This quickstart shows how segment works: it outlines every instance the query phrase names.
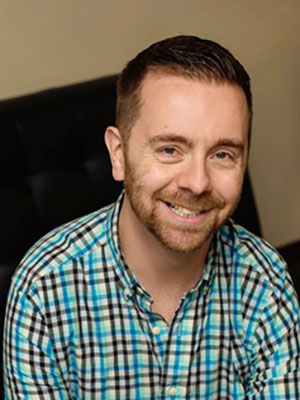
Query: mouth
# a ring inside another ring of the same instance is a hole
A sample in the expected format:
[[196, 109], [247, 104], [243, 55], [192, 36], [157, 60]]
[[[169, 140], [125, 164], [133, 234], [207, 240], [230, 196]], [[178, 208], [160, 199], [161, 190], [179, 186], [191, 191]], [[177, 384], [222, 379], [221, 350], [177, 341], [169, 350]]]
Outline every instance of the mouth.
[[170, 209], [177, 215], [181, 217], [188, 218], [193, 218], [205, 213], [206, 212], [209, 210], [202, 210], [204, 209], [198, 210], [194, 210], [180, 206], [167, 202], [165, 202], [165, 203], [169, 209]]

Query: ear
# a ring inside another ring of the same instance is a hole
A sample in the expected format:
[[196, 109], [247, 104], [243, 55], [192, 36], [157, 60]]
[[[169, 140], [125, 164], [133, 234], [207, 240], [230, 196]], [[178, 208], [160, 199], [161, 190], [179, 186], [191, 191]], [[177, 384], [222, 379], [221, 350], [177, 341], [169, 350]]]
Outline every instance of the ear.
[[124, 181], [124, 159], [123, 144], [121, 135], [119, 131], [116, 127], [109, 126], [106, 130], [105, 135], [105, 142], [109, 153], [112, 166], [112, 172], [113, 178], [117, 181]]

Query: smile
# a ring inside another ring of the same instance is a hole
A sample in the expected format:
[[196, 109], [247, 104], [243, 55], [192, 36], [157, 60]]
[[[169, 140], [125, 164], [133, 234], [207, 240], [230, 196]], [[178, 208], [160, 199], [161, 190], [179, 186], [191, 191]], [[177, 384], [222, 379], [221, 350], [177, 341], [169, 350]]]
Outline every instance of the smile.
[[206, 211], [204, 210], [191, 210], [187, 208], [182, 207], [166, 202], [166, 204], [173, 212], [179, 216], [187, 218], [191, 218], [199, 215]]

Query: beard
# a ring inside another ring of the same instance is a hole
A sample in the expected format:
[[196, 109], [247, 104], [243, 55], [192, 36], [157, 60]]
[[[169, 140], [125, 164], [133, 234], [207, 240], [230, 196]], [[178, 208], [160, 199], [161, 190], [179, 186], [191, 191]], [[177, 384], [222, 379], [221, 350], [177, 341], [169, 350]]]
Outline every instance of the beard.
[[[137, 218], [150, 233], [165, 247], [173, 252], [184, 253], [190, 253], [200, 249], [210, 241], [219, 228], [233, 212], [238, 204], [239, 198], [234, 203], [227, 213], [220, 220], [218, 217], [218, 211], [222, 210], [226, 205], [226, 201], [222, 198], [213, 196], [209, 193], [205, 193], [197, 195], [189, 191], [183, 191], [171, 192], [166, 189], [162, 189], [155, 191], [147, 202], [143, 199], [147, 192], [144, 178], [137, 173], [126, 156], [125, 161], [125, 170], [126, 170], [124, 183], [125, 191], [131, 207]], [[161, 214], [161, 202], [165, 203], [165, 206], [170, 208], [174, 205], [199, 213], [208, 213], [201, 224], [185, 224], [172, 221]]]

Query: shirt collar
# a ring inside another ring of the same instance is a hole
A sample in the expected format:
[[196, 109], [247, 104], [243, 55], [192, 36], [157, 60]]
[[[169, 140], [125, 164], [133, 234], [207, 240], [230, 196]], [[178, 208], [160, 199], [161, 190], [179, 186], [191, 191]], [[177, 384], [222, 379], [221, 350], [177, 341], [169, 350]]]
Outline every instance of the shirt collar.
[[119, 280], [120, 285], [125, 289], [129, 289], [132, 294], [132, 290], [136, 285], [138, 283], [125, 261], [124, 257], [121, 250], [118, 231], [118, 224], [120, 212], [124, 197], [124, 189], [115, 203], [112, 208], [108, 216], [107, 223], [107, 242], [110, 248], [111, 254], [114, 259], [115, 263], [114, 264], [115, 272]]

